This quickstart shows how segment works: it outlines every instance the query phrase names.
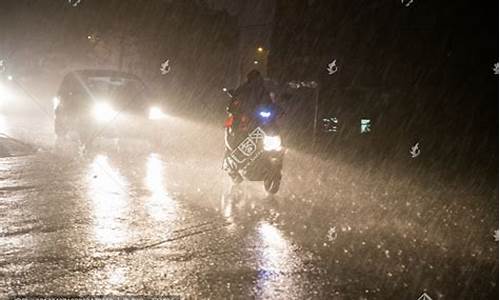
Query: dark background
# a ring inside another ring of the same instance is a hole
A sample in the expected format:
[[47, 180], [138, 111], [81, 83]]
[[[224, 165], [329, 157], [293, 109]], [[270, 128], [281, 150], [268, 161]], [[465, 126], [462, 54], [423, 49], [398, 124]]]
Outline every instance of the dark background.
[[[409, 145], [419, 141], [428, 165], [439, 165], [455, 174], [467, 174], [471, 176], [491, 176], [493, 182], [497, 182], [498, 150], [498, 76], [491, 70], [498, 59], [498, 3], [472, 3], [467, 1], [439, 2], [422, 0], [405, 7], [398, 1], [279, 1], [269, 66], [271, 76], [285, 80], [301, 79], [320, 81], [321, 114], [338, 117], [342, 127], [340, 135], [323, 141], [328, 151], [345, 150], [347, 138], [363, 158], [367, 156], [367, 147], [371, 155], [388, 158], [408, 155]], [[370, 139], [359, 135], [359, 120], [363, 117], [370, 118], [374, 124]], [[330, 77], [325, 68], [333, 59], [337, 60], [338, 72]]]

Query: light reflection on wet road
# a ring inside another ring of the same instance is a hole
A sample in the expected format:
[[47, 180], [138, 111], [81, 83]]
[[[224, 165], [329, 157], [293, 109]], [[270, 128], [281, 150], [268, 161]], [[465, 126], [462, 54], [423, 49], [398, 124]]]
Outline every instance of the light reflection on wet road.
[[148, 157], [147, 164], [147, 174], [145, 179], [146, 185], [151, 193], [151, 197], [147, 200], [146, 207], [149, 215], [157, 222], [165, 222], [175, 218], [176, 209], [175, 202], [167, 190], [164, 183], [167, 179], [165, 173], [164, 163], [158, 154], [152, 154]]
[[109, 245], [120, 244], [126, 242], [129, 229], [126, 225], [127, 223], [121, 221], [126, 219], [131, 214], [130, 210], [128, 184], [125, 178], [109, 164], [108, 157], [103, 155], [97, 155], [93, 160], [90, 166], [87, 178], [88, 182], [88, 198], [91, 202], [92, 208], [92, 215], [94, 218], [94, 232], [95, 238], [100, 244]]
[[[257, 228], [259, 239], [256, 248], [259, 249], [258, 254], [258, 262], [259, 268], [257, 282], [255, 287], [255, 291], [258, 296], [268, 299], [274, 299], [279, 298], [282, 293], [289, 293], [301, 299], [307, 298], [303, 291], [295, 289], [300, 286], [300, 276], [282, 276], [282, 274], [300, 274], [303, 267], [300, 258], [296, 254], [293, 246], [279, 229], [275, 226], [266, 222], [260, 222]], [[282, 290], [286, 287], [288, 290]]]
[[[481, 276], [497, 264], [498, 245], [489, 239], [495, 217], [488, 214], [490, 208], [478, 206], [477, 200], [491, 194], [465, 194], [458, 190], [443, 192], [421, 185], [409, 185], [402, 179], [373, 178], [338, 161], [314, 163], [314, 159], [293, 151], [288, 152], [283, 189], [275, 198], [269, 198], [258, 184], [246, 184], [230, 193], [220, 169], [220, 153], [206, 148], [206, 137], [201, 139], [202, 144], [188, 145], [186, 141], [175, 141], [175, 146], [157, 149], [147, 146], [118, 151], [112, 147], [97, 147], [81, 157], [71, 148], [54, 148], [29, 156], [0, 159], [0, 294], [89, 294], [196, 295], [203, 299], [251, 298], [274, 299], [416, 299], [425, 288], [430, 294], [461, 299], [461, 289], [489, 294], [492, 282], [480, 283]], [[459, 204], [448, 203], [436, 207], [436, 199], [452, 199], [459, 194], [466, 199]], [[327, 232], [334, 225], [338, 230], [338, 238], [329, 240]], [[433, 217], [427, 220], [415, 211], [433, 211]], [[219, 131], [211, 136], [211, 143], [221, 138]], [[189, 131], [199, 130], [195, 125], [190, 125]], [[466, 223], [468, 229], [455, 230]], [[484, 222], [473, 222], [472, 215]]]

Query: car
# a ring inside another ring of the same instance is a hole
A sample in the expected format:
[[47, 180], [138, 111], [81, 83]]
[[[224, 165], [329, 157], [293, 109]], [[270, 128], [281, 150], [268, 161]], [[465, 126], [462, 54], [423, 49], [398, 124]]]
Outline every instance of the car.
[[162, 103], [156, 101], [144, 83], [138, 76], [124, 72], [113, 70], [77, 70], [69, 73], [64, 77], [56, 96], [53, 100], [55, 116], [54, 130], [58, 138], [67, 138], [75, 135], [83, 143], [91, 142], [96, 136], [113, 137], [143, 137], [146, 130], [152, 130], [158, 122], [167, 116], [163, 113]]

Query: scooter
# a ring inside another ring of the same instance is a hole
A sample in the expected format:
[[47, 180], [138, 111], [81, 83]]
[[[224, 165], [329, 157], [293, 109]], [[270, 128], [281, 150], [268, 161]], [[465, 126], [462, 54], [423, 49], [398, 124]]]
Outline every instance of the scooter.
[[[244, 179], [248, 181], [263, 181], [265, 190], [270, 194], [274, 194], [279, 191], [282, 175], [283, 160], [285, 150], [284, 150], [276, 121], [279, 115], [278, 108], [272, 105], [258, 107], [252, 115], [238, 114], [233, 106], [237, 105], [237, 100], [233, 100], [227, 110], [229, 115], [225, 128], [226, 154], [224, 161], [225, 168], [236, 184], [240, 183]], [[234, 119], [238, 119], [237, 123]]]

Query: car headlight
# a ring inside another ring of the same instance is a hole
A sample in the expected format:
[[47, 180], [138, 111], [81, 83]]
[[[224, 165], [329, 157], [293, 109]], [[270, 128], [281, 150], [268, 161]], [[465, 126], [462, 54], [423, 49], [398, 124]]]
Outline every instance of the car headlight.
[[151, 107], [149, 111], [149, 113], [148, 118], [151, 120], [157, 120], [161, 119], [165, 117], [165, 115], [160, 108], [156, 107]]
[[93, 114], [95, 118], [99, 121], [110, 121], [115, 117], [117, 113], [116, 112], [111, 106], [111, 105], [105, 102], [99, 102], [101, 103], [97, 103], [94, 107]]
[[56, 110], [57, 110], [58, 106], [59, 108], [60, 102], [60, 98], [58, 97], [54, 97], [53, 100], [53, 109]]
[[281, 144], [281, 140], [280, 136], [265, 136], [263, 140], [263, 147], [265, 151], [280, 151], [282, 148]]

